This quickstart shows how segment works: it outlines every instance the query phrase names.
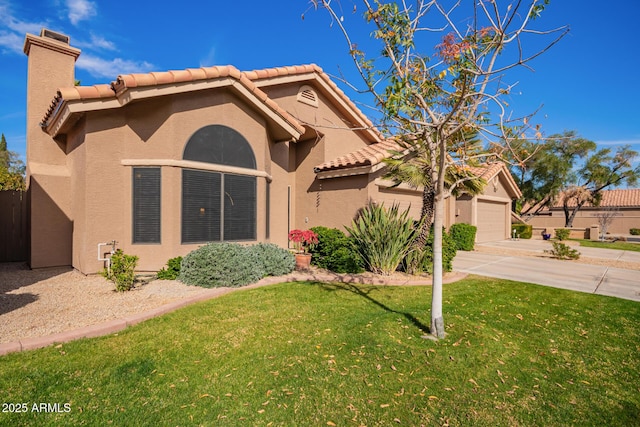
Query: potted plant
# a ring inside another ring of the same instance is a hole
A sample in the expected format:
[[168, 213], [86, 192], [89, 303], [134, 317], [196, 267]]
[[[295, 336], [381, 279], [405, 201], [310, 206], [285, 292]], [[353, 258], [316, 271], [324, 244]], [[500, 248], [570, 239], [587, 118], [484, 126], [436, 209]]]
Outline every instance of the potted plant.
[[311, 260], [311, 255], [309, 252], [310, 247], [318, 243], [318, 235], [314, 232], [310, 230], [297, 230], [290, 230], [288, 237], [291, 242], [293, 242], [296, 253], [295, 252], [296, 265], [296, 269], [300, 270], [309, 268]]

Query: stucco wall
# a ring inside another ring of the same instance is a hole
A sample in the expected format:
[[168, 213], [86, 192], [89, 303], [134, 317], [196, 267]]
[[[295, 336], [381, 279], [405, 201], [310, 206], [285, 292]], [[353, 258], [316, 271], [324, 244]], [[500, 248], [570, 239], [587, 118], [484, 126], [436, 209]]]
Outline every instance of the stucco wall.
[[[640, 208], [619, 208], [608, 231], [609, 234], [628, 235], [630, 228], [640, 228]], [[562, 209], [553, 209], [550, 216], [544, 215], [532, 217], [527, 223], [533, 225], [534, 227], [563, 228], [565, 224], [565, 217]], [[572, 225], [577, 228], [587, 228], [598, 224], [598, 219], [596, 216], [600, 210], [592, 208], [583, 208], [578, 211]]]
[[[276, 203], [272, 199], [270, 217], [277, 225], [271, 227], [270, 233], [275, 241], [286, 246], [286, 232], [282, 224], [287, 208], [280, 203], [287, 186], [286, 161], [286, 150], [276, 146], [269, 140], [263, 120], [231, 93], [223, 91], [212, 92], [195, 95], [175, 95], [129, 105], [122, 109], [87, 113], [83, 142], [69, 151], [73, 167], [75, 210], [74, 215], [80, 218], [74, 230], [74, 266], [86, 273], [98, 272], [104, 265], [97, 260], [97, 244], [117, 240], [118, 248], [140, 257], [139, 270], [158, 270], [172, 257], [184, 255], [201, 245], [181, 243], [181, 229], [182, 167], [161, 166], [161, 244], [132, 244], [132, 166], [124, 166], [121, 160], [142, 161], [151, 159], [164, 160], [181, 160], [186, 142], [197, 130], [212, 123], [231, 127], [243, 135], [254, 151], [258, 170], [277, 174], [270, 189]], [[257, 177], [257, 241], [266, 241], [266, 178]], [[272, 165], [270, 159], [271, 151], [278, 152], [278, 164]]]
[[349, 225], [359, 209], [365, 205], [368, 199], [367, 180], [367, 175], [338, 178], [318, 179], [313, 168], [324, 161], [325, 145], [331, 143], [326, 136], [320, 139], [312, 139], [295, 143], [295, 155], [297, 166], [295, 174], [295, 200], [292, 229], [306, 229], [316, 226], [323, 226], [345, 230], [344, 225]]

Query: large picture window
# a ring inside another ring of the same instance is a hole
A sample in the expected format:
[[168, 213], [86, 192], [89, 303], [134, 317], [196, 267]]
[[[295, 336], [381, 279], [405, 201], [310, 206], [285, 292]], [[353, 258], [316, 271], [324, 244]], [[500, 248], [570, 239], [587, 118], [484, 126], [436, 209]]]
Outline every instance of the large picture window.
[[[256, 208], [257, 200], [256, 177], [242, 174], [184, 169], [182, 175], [182, 243], [199, 243], [216, 241], [256, 240]], [[201, 129], [192, 136], [185, 147], [183, 159], [248, 169], [256, 169], [255, 157], [249, 144], [238, 132], [225, 126], [213, 125]]]
[[133, 243], [160, 243], [161, 233], [161, 172], [160, 168], [152, 167], [146, 168], [133, 168]]

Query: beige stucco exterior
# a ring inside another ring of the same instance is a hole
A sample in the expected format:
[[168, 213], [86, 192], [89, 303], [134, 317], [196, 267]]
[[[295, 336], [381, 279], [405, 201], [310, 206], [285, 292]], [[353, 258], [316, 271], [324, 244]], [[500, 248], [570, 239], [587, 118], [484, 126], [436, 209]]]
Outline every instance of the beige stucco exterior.
[[[616, 215], [613, 220], [607, 231], [610, 235], [629, 235], [630, 228], [640, 228], [640, 207], [619, 207], [615, 213]], [[536, 228], [546, 228], [550, 229], [555, 228], [564, 228], [565, 224], [565, 217], [564, 212], [560, 207], [545, 211], [542, 215], [534, 216], [527, 220], [527, 223], [532, 225]], [[584, 207], [579, 210], [574, 219], [573, 224], [574, 228], [588, 228], [598, 225], [598, 219], [596, 215], [603, 211], [599, 208], [595, 207]]]
[[[30, 263], [33, 268], [68, 264], [86, 274], [99, 272], [105, 265], [98, 258], [98, 244], [113, 241], [126, 253], [138, 255], [140, 271], [157, 271], [171, 258], [189, 253], [200, 245], [182, 243], [182, 170], [190, 169], [256, 176], [256, 242], [271, 242], [283, 247], [288, 247], [287, 234], [292, 229], [305, 229], [320, 225], [343, 229], [369, 201], [411, 208], [412, 217], [419, 217], [422, 192], [405, 187], [391, 188], [382, 180], [383, 164], [318, 173], [316, 166], [336, 157], [381, 141], [378, 133], [363, 125], [361, 113], [324, 80], [308, 73], [286, 74], [257, 79], [255, 84], [234, 73], [215, 78], [174, 82], [154, 81], [153, 86], [73, 88], [74, 63], [80, 52], [61, 41], [43, 35], [27, 35], [24, 52], [29, 56], [27, 164], [31, 204], [30, 219], [31, 235]], [[185, 145], [198, 130], [211, 125], [222, 125], [237, 131], [248, 143], [255, 157], [256, 169], [252, 170], [182, 159]], [[160, 168], [160, 241], [156, 243], [133, 244], [133, 169], [142, 167]], [[480, 223], [472, 206], [460, 205], [452, 198], [447, 200], [445, 225], [466, 219]], [[507, 192], [488, 193], [490, 186], [483, 197], [505, 203], [510, 200]], [[300, 102], [300, 90], [311, 90], [315, 103]], [[163, 78], [155, 75], [136, 75], [139, 80]]]

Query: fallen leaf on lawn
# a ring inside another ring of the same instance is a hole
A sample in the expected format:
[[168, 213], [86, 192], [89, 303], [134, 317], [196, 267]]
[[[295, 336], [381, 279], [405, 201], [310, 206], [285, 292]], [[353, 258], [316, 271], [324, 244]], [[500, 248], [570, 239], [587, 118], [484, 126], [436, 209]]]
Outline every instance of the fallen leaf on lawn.
[[473, 379], [469, 379], [469, 382], [473, 383], [475, 386], [479, 386], [477, 382]]
[[335, 427], [337, 425], [331, 421], [328, 421], [326, 424], [329, 426]]
[[390, 404], [382, 404], [381, 403], [380, 408], [386, 408], [390, 406]]
[[429, 398], [427, 399], [432, 400], [438, 400], [438, 397], [433, 395], [427, 397]]
[[520, 320], [523, 320], [523, 316], [521, 314], [516, 314], [518, 315], [514, 316]]

